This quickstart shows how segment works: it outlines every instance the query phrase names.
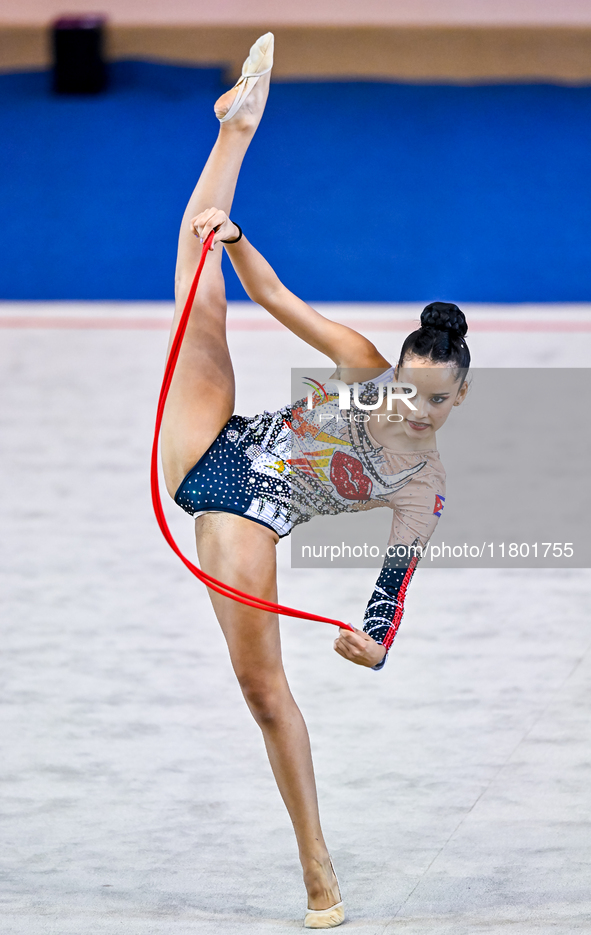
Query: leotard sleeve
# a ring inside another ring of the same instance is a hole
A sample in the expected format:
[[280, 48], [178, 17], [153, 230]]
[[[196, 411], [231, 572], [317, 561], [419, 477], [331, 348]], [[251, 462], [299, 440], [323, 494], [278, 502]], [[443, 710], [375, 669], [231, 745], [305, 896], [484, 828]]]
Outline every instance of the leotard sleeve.
[[381, 662], [372, 668], [377, 671], [383, 668], [402, 619], [406, 594], [417, 565], [441, 515], [445, 501], [445, 474], [438, 458], [436, 463], [427, 463], [425, 472], [417, 475], [407, 484], [392, 496], [390, 504], [393, 509], [393, 521], [385, 561], [365, 611], [363, 630], [377, 642], [385, 646], [387, 651]]

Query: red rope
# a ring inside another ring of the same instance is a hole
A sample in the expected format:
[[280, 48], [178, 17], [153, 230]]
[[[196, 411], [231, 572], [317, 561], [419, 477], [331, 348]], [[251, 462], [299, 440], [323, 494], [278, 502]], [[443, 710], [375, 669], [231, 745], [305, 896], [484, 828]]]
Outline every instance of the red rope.
[[256, 597], [218, 580], [206, 573], [184, 556], [174, 539], [165, 518], [160, 495], [158, 469], [158, 445], [164, 408], [188, 323], [202, 270], [215, 232], [211, 231], [204, 244], [199, 263], [172, 343], [170, 352], [166, 365], [158, 403], [151, 459], [151, 490], [153, 507], [158, 524], [168, 544], [190, 571], [209, 588], [222, 595], [249, 606], [265, 611], [298, 618], [328, 623], [353, 631], [351, 626], [341, 621], [298, 610]]

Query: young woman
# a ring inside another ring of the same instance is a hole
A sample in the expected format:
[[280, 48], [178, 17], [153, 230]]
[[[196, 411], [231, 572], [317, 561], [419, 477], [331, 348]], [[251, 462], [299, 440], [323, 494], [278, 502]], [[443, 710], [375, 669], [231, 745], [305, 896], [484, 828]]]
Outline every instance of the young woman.
[[[268, 92], [273, 50], [273, 34], [266, 34], [252, 48], [238, 84], [214, 104], [221, 130], [182, 219], [178, 250], [174, 332], [199, 259], [201, 245], [212, 229], [217, 232], [204, 268], [166, 406], [162, 430], [162, 457], [167, 490], [186, 511], [196, 515], [197, 552], [202, 569], [228, 584], [264, 599], [277, 601], [275, 545], [294, 525], [321, 513], [336, 513], [387, 505], [393, 509], [392, 549], [366, 610], [363, 629], [341, 630], [334, 647], [342, 657], [367, 668], [381, 669], [402, 616], [406, 588], [444, 505], [445, 476], [436, 451], [435, 433], [465, 394], [469, 354], [463, 336], [468, 328], [458, 307], [435, 302], [421, 314], [421, 328], [406, 338], [395, 370], [370, 341], [348, 327], [329, 321], [291, 293], [229, 217], [241, 163], [263, 113]], [[261, 728], [274, 775], [295, 830], [308, 898], [307, 928], [330, 928], [345, 920], [338, 884], [320, 826], [310, 746], [305, 723], [290, 691], [282, 665], [277, 617], [210, 592], [212, 603], [229, 648], [232, 664], [249, 708]], [[222, 242], [248, 295], [288, 328], [335, 363], [339, 385], [319, 390], [312, 410], [304, 402], [250, 419], [234, 415], [234, 375], [225, 335], [226, 302], [221, 266]], [[387, 386], [395, 381], [416, 386], [416, 394], [404, 399]], [[348, 410], [342, 400], [355, 380]]]

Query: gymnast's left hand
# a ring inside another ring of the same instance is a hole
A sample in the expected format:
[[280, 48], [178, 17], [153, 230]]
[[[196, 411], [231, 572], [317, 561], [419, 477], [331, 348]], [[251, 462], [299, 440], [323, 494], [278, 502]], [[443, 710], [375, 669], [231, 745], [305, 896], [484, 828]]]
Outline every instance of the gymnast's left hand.
[[222, 240], [229, 240], [238, 236], [239, 231], [223, 210], [212, 207], [202, 212], [191, 220], [190, 225], [194, 234], [199, 237], [202, 244], [205, 241], [212, 230], [216, 232], [209, 250], [213, 250], [215, 244]]
[[334, 643], [334, 650], [344, 658], [358, 665], [372, 667], [380, 663], [386, 653], [386, 649], [362, 630], [356, 629], [352, 631], [341, 628], [338, 636]]

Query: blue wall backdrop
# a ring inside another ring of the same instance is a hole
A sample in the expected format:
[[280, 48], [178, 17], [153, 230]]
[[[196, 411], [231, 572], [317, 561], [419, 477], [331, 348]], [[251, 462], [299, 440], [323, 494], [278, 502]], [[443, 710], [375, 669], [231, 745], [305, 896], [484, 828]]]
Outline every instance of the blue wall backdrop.
[[[591, 201], [591, 88], [545, 85], [433, 86], [386, 83], [305, 83], [274, 83], [264, 119], [245, 162], [233, 214], [290, 288], [309, 300], [364, 301], [448, 300], [507, 302], [591, 301], [591, 251], [589, 228]], [[177, 233], [181, 213], [218, 129], [211, 105], [222, 89], [220, 71], [129, 62], [115, 64], [110, 92], [95, 98], [56, 98], [49, 93], [46, 73], [0, 75], [0, 255], [0, 299], [69, 299], [158, 300], [171, 298]], [[228, 272], [228, 298], [244, 298], [239, 282]]]

